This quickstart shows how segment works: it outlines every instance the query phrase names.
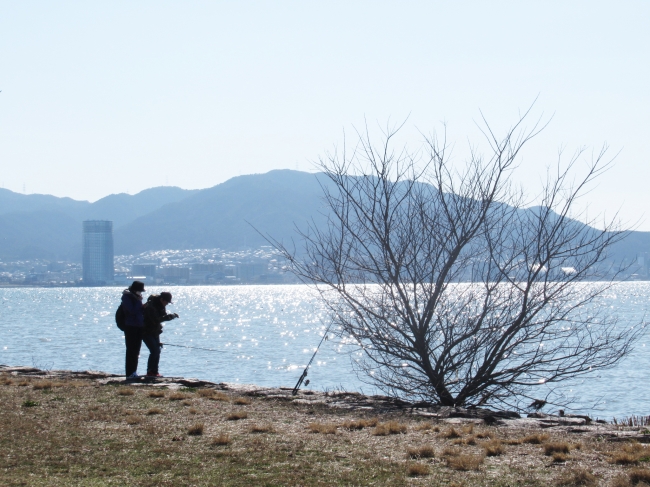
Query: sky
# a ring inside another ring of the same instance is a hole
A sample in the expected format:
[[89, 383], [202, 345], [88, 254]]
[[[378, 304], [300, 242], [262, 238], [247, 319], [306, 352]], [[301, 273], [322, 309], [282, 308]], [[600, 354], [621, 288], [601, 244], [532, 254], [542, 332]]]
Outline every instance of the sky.
[[525, 149], [515, 180], [535, 196], [548, 167], [556, 164], [560, 149], [566, 159], [578, 149], [585, 148], [578, 170], [606, 143], [616, 163], [579, 202], [591, 216], [618, 214], [626, 225], [650, 232], [650, 95], [650, 2], [644, 1], [360, 1], [191, 1], [132, 1], [54, 2], [21, 0], [0, 2], [0, 186], [16, 192], [42, 193], [93, 201], [112, 193], [136, 193], [151, 186], [172, 185], [190, 189], [211, 187], [236, 176], [280, 169], [314, 170], [314, 162], [364, 124], [374, 127], [405, 121], [402, 140], [415, 148], [422, 142], [422, 134], [447, 126], [448, 138], [454, 142], [454, 164], [462, 164], [470, 146], [482, 148], [479, 127], [482, 112], [496, 133], [504, 133], [534, 101], [532, 118], [551, 122]]

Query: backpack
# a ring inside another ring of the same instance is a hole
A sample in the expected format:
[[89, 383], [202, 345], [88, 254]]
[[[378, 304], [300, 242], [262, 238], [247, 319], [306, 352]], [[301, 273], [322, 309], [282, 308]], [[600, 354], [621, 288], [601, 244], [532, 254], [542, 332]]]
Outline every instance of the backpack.
[[118, 329], [122, 331], [125, 331], [125, 323], [126, 319], [124, 310], [122, 304], [120, 304], [116, 311], [115, 315], [115, 319]]

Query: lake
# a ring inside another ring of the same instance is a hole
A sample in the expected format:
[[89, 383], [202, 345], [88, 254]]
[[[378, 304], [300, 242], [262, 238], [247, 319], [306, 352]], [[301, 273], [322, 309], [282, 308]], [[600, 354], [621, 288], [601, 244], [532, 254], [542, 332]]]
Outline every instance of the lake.
[[[201, 378], [210, 381], [293, 387], [316, 348], [328, 324], [327, 316], [313, 292], [306, 285], [268, 286], [214, 286], [147, 288], [148, 292], [170, 291], [174, 297], [167, 311], [179, 313], [180, 319], [167, 323], [161, 341], [168, 344], [162, 352], [160, 372], [164, 375]], [[114, 322], [114, 313], [120, 301], [122, 289], [114, 287], [97, 288], [0, 288], [0, 363], [8, 365], [26, 365], [46, 369], [98, 370], [124, 374], [124, 338]], [[612, 369], [600, 371], [566, 387], [566, 393], [577, 397], [576, 411], [607, 419], [632, 415], [650, 415], [650, 396], [646, 390], [650, 358], [645, 335], [637, 344], [635, 351]], [[361, 381], [354, 373], [351, 364], [354, 355], [336, 340], [325, 340], [309, 371], [310, 387], [317, 390], [348, 390], [372, 394], [379, 392]], [[606, 295], [605, 304], [620, 317], [622, 326], [636, 324], [642, 319], [650, 298], [650, 282], [619, 283]], [[145, 373], [148, 350], [143, 346], [138, 373]], [[210, 349], [212, 351], [171, 346], [171, 344]]]

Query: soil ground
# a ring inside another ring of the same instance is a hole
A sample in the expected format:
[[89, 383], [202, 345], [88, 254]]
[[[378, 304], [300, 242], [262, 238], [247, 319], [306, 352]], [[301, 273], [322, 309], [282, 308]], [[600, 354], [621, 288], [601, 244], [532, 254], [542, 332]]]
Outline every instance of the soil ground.
[[126, 383], [122, 377], [90, 372], [42, 371], [28, 368], [0, 366], [0, 485], [7, 486], [318, 486], [342, 485], [405, 486], [534, 486], [577, 485], [622, 487], [650, 483], [650, 448], [644, 444], [650, 432], [645, 426], [624, 426], [592, 422], [583, 417], [560, 417], [541, 415], [536, 418], [504, 419], [484, 411], [435, 409], [356, 394], [302, 391], [294, 397], [289, 390], [210, 383], [193, 379], [172, 378], [148, 382]]

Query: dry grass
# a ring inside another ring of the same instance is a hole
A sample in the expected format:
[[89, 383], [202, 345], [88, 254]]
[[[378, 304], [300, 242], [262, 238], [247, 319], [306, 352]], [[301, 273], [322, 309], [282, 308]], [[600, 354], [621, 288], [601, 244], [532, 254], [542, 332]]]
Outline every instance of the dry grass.
[[229, 435], [225, 434], [220, 434], [212, 439], [211, 444], [215, 446], [225, 446], [230, 444], [231, 443], [231, 439]]
[[333, 435], [331, 434], [336, 434], [337, 429], [337, 425], [332, 423], [323, 423], [313, 422], [308, 425], [309, 431], [313, 433], [328, 434]]
[[273, 433], [274, 429], [272, 425], [270, 424], [256, 424], [252, 425], [249, 431], [252, 433]]
[[128, 387], [121, 387], [117, 390], [117, 394], [121, 396], [130, 396], [134, 395], [134, 392], [132, 388]]
[[553, 463], [563, 463], [567, 461], [569, 457], [566, 453], [556, 452], [552, 454], [552, 459]]
[[550, 436], [546, 433], [535, 433], [537, 434], [532, 434], [525, 437], [521, 439], [522, 444], [523, 443], [530, 444], [542, 444], [549, 440]]
[[234, 412], [230, 413], [227, 417], [227, 420], [233, 421], [245, 419], [248, 417], [248, 412], [239, 411], [238, 412]]
[[632, 465], [637, 464], [639, 460], [638, 455], [630, 453], [624, 452], [615, 452], [611, 457], [610, 462], [617, 465]]
[[458, 454], [460, 455], [448, 456], [445, 459], [448, 467], [454, 470], [463, 471], [478, 470], [483, 463], [485, 458], [485, 456], [481, 454]]
[[13, 385], [13, 381], [11, 378], [7, 377], [4, 377], [0, 378], [0, 384], [5, 385]]
[[486, 455], [490, 457], [503, 455], [505, 452], [505, 448], [500, 440], [494, 439], [489, 441], [482, 444], [484, 450]]
[[[373, 485], [381, 487], [428, 485], [500, 487], [522, 485], [537, 487], [592, 485], [627, 487], [650, 481], [649, 470], [633, 470], [644, 465], [650, 451], [643, 444], [606, 441], [614, 426], [598, 426], [598, 432], [567, 432], [567, 428], [533, 429], [531, 423], [488, 426], [474, 423], [473, 427], [459, 419], [451, 423], [399, 413], [376, 413], [380, 417], [372, 419], [365, 412], [345, 410], [271, 398], [255, 397], [249, 406], [209, 402], [219, 394], [231, 402], [239, 396], [233, 392], [171, 390], [148, 384], [127, 386], [135, 394], [121, 397], [117, 392], [122, 385], [106, 386], [86, 379], [66, 382], [51, 394], [32, 389], [38, 377], [26, 381], [30, 387], [17, 387], [22, 376], [11, 376], [12, 384], [0, 387], [0, 453], [0, 484], [45, 486], [104, 485], [110, 479], [134, 487], [173, 485], [291, 485], [314, 486]], [[191, 394], [193, 406], [185, 408], [166, 399], [173, 393]], [[371, 436], [378, 425], [390, 432], [390, 423], [403, 426], [391, 429], [401, 432], [408, 427], [408, 435]], [[546, 444], [568, 444], [570, 459], [562, 450], [545, 457]], [[626, 455], [639, 465], [609, 463], [617, 455]], [[187, 429], [200, 421], [204, 423], [203, 436], [193, 436]], [[310, 434], [309, 424], [322, 425], [315, 428], [320, 434]], [[625, 434], [640, 434], [635, 430], [619, 429]], [[231, 419], [250, 419], [238, 422], [225, 419], [232, 413]], [[35, 407], [20, 406], [33, 400]], [[510, 447], [507, 436], [516, 439]], [[499, 457], [499, 445], [506, 450]]]
[[348, 420], [343, 422], [340, 426], [341, 428], [346, 429], [351, 431], [356, 430], [361, 430], [365, 428], [377, 426], [378, 422], [377, 418], [367, 419], [363, 419], [355, 421], [353, 419], [352, 421]]
[[407, 427], [405, 424], [394, 421], [390, 421], [385, 423], [378, 423], [375, 428], [372, 434], [375, 436], [385, 436], [397, 434], [405, 434], [407, 431]]
[[228, 395], [224, 393], [220, 392], [216, 392], [218, 393], [212, 394], [213, 395], [206, 397], [209, 399], [215, 401], [228, 402], [230, 399]]
[[646, 469], [634, 469], [629, 472], [629, 480], [631, 484], [636, 485], [642, 483], [650, 485], [650, 470]]
[[609, 485], [609, 487], [630, 487], [630, 482], [628, 477], [626, 476], [620, 475], [615, 477]]
[[475, 423], [470, 423], [462, 427], [462, 430], [464, 434], [473, 434], [475, 425], [473, 424]]
[[461, 434], [453, 427], [448, 430], [442, 433], [441, 436], [444, 438], [449, 439], [460, 438]]
[[425, 476], [430, 473], [428, 465], [416, 463], [408, 464], [407, 472], [408, 476], [412, 477]]
[[544, 453], [547, 456], [551, 456], [556, 453], [567, 454], [569, 453], [571, 449], [570, 445], [566, 442], [550, 442], [552, 443], [547, 443], [543, 445]]
[[182, 405], [187, 406], [191, 406], [193, 404], [191, 400], [187, 399], [181, 402]]
[[598, 478], [587, 470], [583, 469], [579, 469], [564, 473], [557, 482], [557, 485], [571, 487], [575, 486], [588, 487], [596, 487], [598, 484]]
[[472, 446], [477, 444], [476, 438], [477, 437], [473, 435], [466, 438], [458, 438], [454, 440], [453, 440], [452, 444], [457, 445], [468, 445]]
[[188, 429], [187, 434], [193, 436], [199, 436], [203, 434], [204, 430], [204, 424], [202, 423], [196, 423], [191, 426]]
[[234, 404], [239, 405], [249, 405], [251, 404], [251, 400], [249, 398], [243, 397], [238, 397], [233, 400], [233, 402]]
[[422, 458], [434, 458], [435, 454], [435, 451], [433, 447], [429, 445], [424, 445], [426, 446], [422, 446], [414, 448], [410, 448], [406, 451], [409, 458], [417, 459]]
[[52, 381], [38, 381], [33, 384], [33, 389], [38, 390], [44, 390], [51, 389], [55, 386], [54, 385]]
[[189, 398], [190, 397], [188, 394], [181, 392], [174, 392], [167, 398], [171, 401], [181, 401]]
[[216, 390], [207, 388], [208, 389], [198, 389], [197, 394], [201, 397], [205, 398], [209, 398], [215, 395], [216, 394]]

